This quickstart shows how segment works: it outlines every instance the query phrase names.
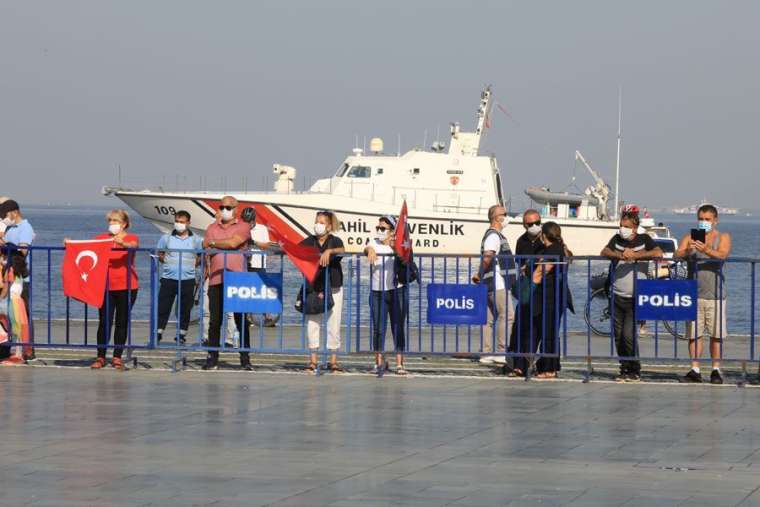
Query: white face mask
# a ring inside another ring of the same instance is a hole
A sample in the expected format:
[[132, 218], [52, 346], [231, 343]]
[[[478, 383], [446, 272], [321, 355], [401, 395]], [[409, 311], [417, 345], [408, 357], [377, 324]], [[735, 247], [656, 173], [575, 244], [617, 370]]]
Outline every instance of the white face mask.
[[187, 229], [187, 224], [183, 223], [175, 222], [174, 224], [174, 228], [178, 233], [182, 233], [186, 231]]
[[383, 242], [387, 239], [389, 231], [385, 230], [381, 231], [377, 231], [375, 236], [378, 241]]
[[108, 228], [109, 232], [113, 235], [117, 235], [118, 234], [122, 231], [122, 227], [121, 224], [110, 224]]
[[314, 224], [314, 232], [317, 236], [321, 236], [324, 235], [327, 229], [326, 225], [318, 222]]
[[230, 210], [224, 209], [222, 210], [221, 211], [221, 218], [226, 221], [227, 221], [231, 220], [234, 216], [234, 210]]
[[626, 240], [630, 239], [633, 235], [634, 232], [633, 229], [626, 227], [620, 227], [619, 230], [620, 237]]
[[535, 224], [530, 226], [526, 229], [529, 235], [534, 237], [538, 236], [541, 232], [542, 230], [542, 226], [540, 225], [535, 225]]

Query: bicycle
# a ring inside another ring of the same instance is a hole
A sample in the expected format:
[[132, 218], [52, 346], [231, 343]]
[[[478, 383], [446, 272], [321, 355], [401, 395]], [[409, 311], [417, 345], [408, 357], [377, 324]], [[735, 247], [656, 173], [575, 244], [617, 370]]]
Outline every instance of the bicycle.
[[[610, 290], [609, 275], [608, 270], [593, 276], [590, 281], [592, 290], [591, 295], [586, 304], [584, 315], [585, 322], [595, 334], [601, 336], [610, 336], [611, 317], [610, 300]], [[655, 261], [650, 264], [647, 274], [647, 279], [687, 279], [687, 274], [685, 262], [665, 260], [666, 261]], [[663, 326], [669, 334], [680, 340], [687, 340], [684, 324], [673, 321], [662, 321]]]

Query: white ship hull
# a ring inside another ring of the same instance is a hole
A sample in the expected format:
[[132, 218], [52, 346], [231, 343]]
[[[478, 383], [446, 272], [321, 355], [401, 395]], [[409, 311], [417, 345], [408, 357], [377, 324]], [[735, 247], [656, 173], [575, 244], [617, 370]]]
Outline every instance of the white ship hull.
[[[291, 194], [265, 193], [230, 193], [240, 201], [240, 207], [251, 206], [256, 208], [259, 222], [279, 230], [285, 229], [290, 237], [306, 237], [311, 233], [316, 212], [323, 209], [330, 209], [336, 212], [341, 222], [341, 229], [338, 233], [350, 253], [362, 252], [373, 236], [377, 218], [384, 214], [398, 214], [398, 209], [362, 200], [311, 193]], [[410, 207], [409, 212], [410, 233], [415, 253], [479, 256], [481, 239], [488, 226], [485, 214], [421, 213]], [[165, 233], [173, 228], [173, 212], [186, 209], [192, 216], [192, 229], [201, 236], [214, 219], [214, 213], [223, 194], [192, 194], [117, 191], [113, 193], [128, 206]], [[565, 242], [575, 255], [598, 255], [618, 228], [615, 222], [569, 219], [556, 219], [562, 228]], [[506, 235], [513, 249], [517, 239], [524, 231], [519, 219], [513, 217], [507, 226]]]

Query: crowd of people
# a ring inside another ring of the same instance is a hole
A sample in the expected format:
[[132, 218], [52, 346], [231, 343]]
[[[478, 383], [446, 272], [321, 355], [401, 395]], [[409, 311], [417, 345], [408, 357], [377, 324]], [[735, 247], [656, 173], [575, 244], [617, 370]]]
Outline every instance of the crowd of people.
[[[538, 210], [528, 209], [522, 216], [523, 233], [517, 240], [514, 254], [503, 232], [507, 222], [505, 207], [496, 204], [488, 209], [489, 225], [481, 240], [479, 267], [471, 282], [485, 285], [487, 294], [487, 322], [483, 327], [480, 363], [502, 365], [507, 376], [555, 379], [561, 370], [559, 343], [561, 321], [567, 310], [574, 312], [573, 298], [566, 281], [573, 254], [563, 238], [561, 226], [553, 221], [543, 222]], [[273, 246], [267, 227], [257, 221], [255, 207], [241, 207], [233, 196], [224, 196], [215, 219], [201, 238], [192, 232], [190, 212], [176, 211], [172, 232], [162, 235], [155, 247], [160, 265], [156, 331], [158, 343], [163, 339], [173, 308], [177, 317], [177, 340], [184, 345], [199, 291], [204, 297], [204, 342], [208, 350], [203, 370], [218, 369], [221, 334], [238, 337], [241, 369], [252, 370], [250, 355], [250, 321], [258, 316], [224, 312], [224, 272], [266, 272], [266, 251]], [[681, 239], [675, 256], [689, 261], [689, 277], [698, 281], [697, 319], [686, 326], [692, 365], [683, 382], [702, 382], [700, 363], [703, 336], [709, 336], [712, 364], [711, 383], [722, 383], [720, 364], [723, 338], [727, 335], [726, 302], [727, 292], [721, 264], [731, 252], [731, 235], [718, 230], [718, 210], [708, 203], [698, 209], [698, 228], [704, 232], [704, 242], [688, 234]], [[386, 214], [378, 218], [374, 237], [363, 252], [371, 268], [369, 306], [371, 326], [370, 346], [376, 358], [370, 371], [376, 374], [392, 370], [384, 357], [387, 328], [391, 329], [396, 375], [406, 375], [407, 328], [410, 283], [419, 282], [415, 260], [400, 256], [393, 247], [398, 217]], [[663, 257], [663, 252], [642, 228], [636, 207], [625, 207], [620, 215], [619, 230], [599, 254], [612, 262], [610, 308], [615, 345], [620, 362], [619, 381], [640, 381], [641, 370], [636, 332], [635, 280], [646, 278], [649, 261]], [[335, 212], [324, 210], [316, 213], [312, 233], [300, 243], [319, 252], [319, 269], [314, 279], [302, 287], [301, 310], [305, 315], [308, 349], [307, 370], [316, 370], [323, 333], [329, 357], [327, 369], [340, 373], [341, 328], [344, 276], [341, 259], [346, 248], [336, 233], [341, 225]], [[34, 357], [32, 323], [30, 316], [28, 251], [36, 236], [15, 200], [0, 197], [0, 266], [0, 360], [4, 363], [22, 363]], [[106, 213], [107, 231], [94, 238], [113, 241], [109, 263], [107, 293], [99, 314], [97, 357], [90, 367], [100, 369], [107, 365], [107, 348], [113, 334], [112, 367], [125, 369], [121, 356], [126, 343], [130, 314], [140, 288], [133, 249], [140, 247], [139, 238], [130, 231], [130, 219], [126, 210], [116, 209]], [[22, 346], [8, 347], [9, 340]]]

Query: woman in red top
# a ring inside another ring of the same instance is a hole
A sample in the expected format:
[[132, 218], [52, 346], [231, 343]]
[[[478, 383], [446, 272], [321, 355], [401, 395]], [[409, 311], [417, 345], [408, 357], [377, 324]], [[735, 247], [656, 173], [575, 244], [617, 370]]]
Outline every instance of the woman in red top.
[[131, 308], [137, 296], [138, 288], [138, 279], [134, 264], [135, 252], [125, 250], [139, 247], [139, 240], [136, 235], [126, 233], [130, 225], [129, 217], [126, 211], [121, 209], [117, 209], [109, 212], [106, 216], [109, 232], [98, 236], [94, 239], [113, 239], [113, 248], [109, 261], [107, 291], [103, 304], [99, 311], [99, 324], [97, 333], [98, 349], [98, 357], [90, 368], [97, 369], [103, 368], [106, 364], [106, 347], [110, 338], [110, 329], [114, 328], [114, 341], [115, 347], [113, 353], [112, 366], [120, 370], [124, 369], [123, 363], [121, 359], [122, 347], [126, 342], [129, 317]]

